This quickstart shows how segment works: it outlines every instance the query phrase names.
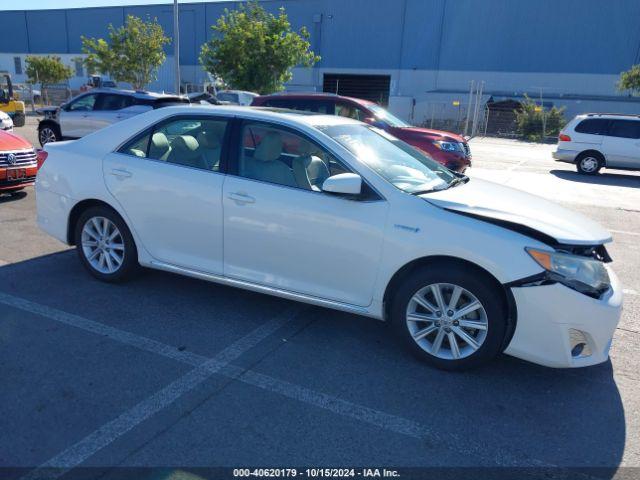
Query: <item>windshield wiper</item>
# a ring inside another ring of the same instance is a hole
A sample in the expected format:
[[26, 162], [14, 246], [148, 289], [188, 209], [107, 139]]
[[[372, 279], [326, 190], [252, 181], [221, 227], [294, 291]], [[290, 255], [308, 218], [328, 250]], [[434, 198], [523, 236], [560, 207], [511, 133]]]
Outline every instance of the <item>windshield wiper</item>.
[[419, 195], [433, 192], [442, 190], [443, 189], [438, 189], [430, 188], [432, 189], [416, 190], [418, 191], [408, 192], [412, 195]]
[[463, 175], [459, 177], [456, 177], [449, 182], [447, 188], [451, 188], [461, 184], [467, 183], [470, 179], [467, 175]]

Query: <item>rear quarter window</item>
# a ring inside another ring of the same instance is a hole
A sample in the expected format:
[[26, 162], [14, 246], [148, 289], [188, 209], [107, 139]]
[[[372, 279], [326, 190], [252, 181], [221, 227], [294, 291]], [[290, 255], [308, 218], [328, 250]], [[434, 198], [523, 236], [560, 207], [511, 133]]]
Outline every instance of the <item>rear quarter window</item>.
[[610, 120], [606, 119], [585, 119], [580, 122], [575, 128], [575, 132], [579, 133], [599, 135], [606, 135], [608, 131]]
[[610, 127], [609, 135], [615, 137], [633, 139], [640, 139], [640, 121], [630, 120], [613, 120]]

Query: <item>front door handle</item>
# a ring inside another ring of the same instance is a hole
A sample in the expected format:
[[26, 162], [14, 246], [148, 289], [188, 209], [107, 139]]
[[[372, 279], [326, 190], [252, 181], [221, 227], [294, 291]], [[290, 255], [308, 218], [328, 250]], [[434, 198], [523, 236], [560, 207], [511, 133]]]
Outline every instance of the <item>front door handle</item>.
[[110, 173], [115, 176], [122, 179], [124, 178], [128, 178], [132, 176], [132, 173], [127, 170], [121, 169], [112, 169]]
[[255, 203], [255, 198], [252, 197], [244, 193], [237, 192], [233, 193], [229, 193], [228, 198], [234, 201], [238, 204], [248, 204]]

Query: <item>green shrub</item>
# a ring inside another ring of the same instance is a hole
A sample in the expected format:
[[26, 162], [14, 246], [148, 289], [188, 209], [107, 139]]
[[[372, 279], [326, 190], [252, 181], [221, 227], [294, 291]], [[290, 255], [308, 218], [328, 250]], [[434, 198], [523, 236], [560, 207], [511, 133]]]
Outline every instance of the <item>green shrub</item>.
[[557, 136], [566, 122], [563, 115], [564, 107], [559, 109], [555, 106], [550, 109], [545, 110], [539, 106], [526, 95], [524, 100], [521, 105], [521, 109], [515, 111], [518, 133], [525, 139], [529, 141], [543, 141], [543, 120], [545, 124], [544, 129], [545, 136]]

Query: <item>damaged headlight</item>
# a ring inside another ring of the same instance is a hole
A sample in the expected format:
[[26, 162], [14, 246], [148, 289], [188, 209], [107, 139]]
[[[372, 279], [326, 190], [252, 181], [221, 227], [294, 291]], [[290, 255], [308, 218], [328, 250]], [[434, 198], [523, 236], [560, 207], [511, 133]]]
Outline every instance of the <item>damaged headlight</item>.
[[595, 259], [553, 251], [540, 250], [532, 248], [526, 248], [527, 253], [543, 268], [547, 271], [548, 279], [559, 282], [566, 286], [584, 294], [597, 298], [610, 288], [610, 281], [608, 273], [603, 262]]

